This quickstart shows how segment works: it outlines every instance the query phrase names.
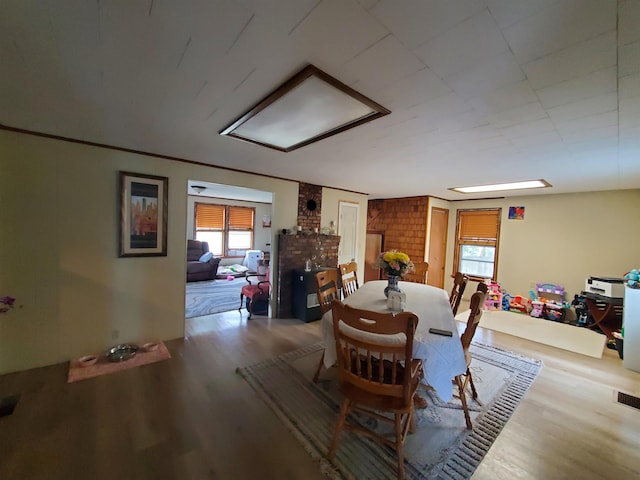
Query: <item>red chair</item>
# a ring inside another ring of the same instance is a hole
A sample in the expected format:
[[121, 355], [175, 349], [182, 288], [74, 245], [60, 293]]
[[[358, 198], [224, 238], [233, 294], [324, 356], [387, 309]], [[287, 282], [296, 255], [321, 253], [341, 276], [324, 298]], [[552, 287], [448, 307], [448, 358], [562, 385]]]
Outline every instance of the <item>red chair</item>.
[[252, 319], [253, 312], [257, 301], [264, 301], [268, 302], [270, 295], [270, 272], [268, 268], [265, 274], [250, 274], [246, 276], [246, 280], [249, 284], [242, 287], [240, 297], [240, 305], [239, 310], [241, 310], [244, 297], [246, 296], [248, 300], [247, 309], [249, 313], [248, 319]]

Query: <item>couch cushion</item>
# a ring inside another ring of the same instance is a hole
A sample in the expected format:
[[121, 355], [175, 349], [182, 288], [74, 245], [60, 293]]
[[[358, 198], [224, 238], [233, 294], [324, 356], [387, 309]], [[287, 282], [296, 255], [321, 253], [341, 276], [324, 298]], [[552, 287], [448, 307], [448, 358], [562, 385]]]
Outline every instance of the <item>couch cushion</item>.
[[205, 252], [198, 260], [198, 261], [203, 262], [207, 262], [213, 258], [213, 254], [210, 252]]

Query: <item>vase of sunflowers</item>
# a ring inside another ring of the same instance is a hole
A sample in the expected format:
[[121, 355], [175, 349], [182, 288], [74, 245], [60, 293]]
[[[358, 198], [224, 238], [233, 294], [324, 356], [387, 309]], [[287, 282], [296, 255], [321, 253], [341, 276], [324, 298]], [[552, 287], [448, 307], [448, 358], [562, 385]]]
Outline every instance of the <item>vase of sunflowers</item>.
[[382, 252], [379, 256], [376, 262], [376, 266], [382, 269], [387, 276], [388, 280], [388, 284], [384, 291], [386, 297], [388, 297], [388, 291], [401, 291], [398, 285], [399, 280], [407, 273], [414, 271], [414, 265], [407, 254], [396, 250], [391, 250], [386, 252]]

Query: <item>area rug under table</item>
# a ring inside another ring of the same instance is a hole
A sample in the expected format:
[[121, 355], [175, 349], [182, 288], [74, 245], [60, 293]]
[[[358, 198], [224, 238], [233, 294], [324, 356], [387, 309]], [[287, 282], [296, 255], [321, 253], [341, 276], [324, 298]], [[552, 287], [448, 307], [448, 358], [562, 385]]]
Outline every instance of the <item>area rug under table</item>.
[[[607, 339], [605, 335], [596, 332], [587, 328], [579, 327], [513, 312], [496, 310], [486, 310], [482, 315], [479, 326], [485, 328], [573, 352], [601, 359]], [[466, 323], [470, 311], [468, 310], [457, 315], [456, 320]]]
[[[472, 344], [473, 363], [471, 368], [482, 406], [469, 400], [473, 429], [467, 431], [463, 412], [459, 400], [444, 403], [433, 391], [421, 387], [418, 392], [429, 401], [428, 409], [417, 410], [417, 430], [405, 440], [406, 479], [466, 479], [471, 476], [514, 411], [541, 368], [541, 362], [484, 345]], [[322, 372], [320, 381], [314, 385], [312, 378], [323, 350], [322, 344], [315, 344], [258, 364], [237, 369], [263, 400], [268, 404], [318, 463], [328, 478], [383, 479], [396, 478], [396, 458], [394, 450], [347, 431], [342, 434], [333, 465], [326, 458], [342, 398], [338, 389], [335, 368]], [[363, 422], [371, 423], [368, 417], [360, 417]]]
[[97, 362], [93, 365], [87, 366], [82, 366], [78, 360], [71, 360], [69, 365], [68, 378], [68, 383], [70, 383], [120, 371], [165, 360], [172, 358], [166, 346], [163, 342], [159, 342], [157, 348], [152, 351], [138, 351], [134, 357], [128, 360], [121, 362], [112, 362], [107, 359], [105, 355], [100, 355]]

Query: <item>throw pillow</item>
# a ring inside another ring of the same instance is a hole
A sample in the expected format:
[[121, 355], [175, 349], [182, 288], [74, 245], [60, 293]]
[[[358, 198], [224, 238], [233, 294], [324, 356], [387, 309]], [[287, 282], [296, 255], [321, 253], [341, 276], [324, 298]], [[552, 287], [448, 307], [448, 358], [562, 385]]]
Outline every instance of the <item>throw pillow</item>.
[[211, 252], [207, 252], [203, 254], [199, 259], [200, 262], [207, 262], [213, 258], [213, 254]]

